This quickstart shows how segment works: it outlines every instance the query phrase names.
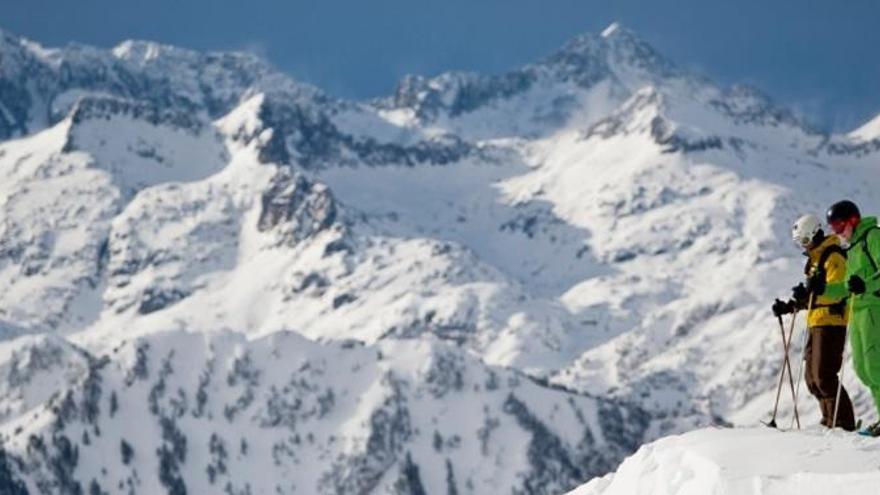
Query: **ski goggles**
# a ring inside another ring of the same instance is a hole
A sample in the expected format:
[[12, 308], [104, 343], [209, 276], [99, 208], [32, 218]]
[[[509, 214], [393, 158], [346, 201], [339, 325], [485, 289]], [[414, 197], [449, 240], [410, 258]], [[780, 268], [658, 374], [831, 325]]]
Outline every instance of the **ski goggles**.
[[829, 225], [834, 233], [840, 235], [845, 231], [847, 226], [850, 224], [850, 220], [834, 220], [829, 222]]

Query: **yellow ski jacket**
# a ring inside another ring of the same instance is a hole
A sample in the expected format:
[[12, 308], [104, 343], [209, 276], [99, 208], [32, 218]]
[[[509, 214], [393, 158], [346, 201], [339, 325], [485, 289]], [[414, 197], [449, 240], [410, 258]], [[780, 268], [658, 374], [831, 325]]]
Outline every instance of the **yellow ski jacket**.
[[[823, 295], [814, 298], [812, 310], [808, 314], [808, 327], [825, 326], [845, 326], [847, 322], [845, 303], [843, 298], [836, 298]], [[846, 258], [839, 252], [832, 252], [826, 259], [824, 263], [825, 281], [828, 285], [846, 282]], [[809, 258], [806, 270], [808, 276], [815, 274], [819, 269], [818, 265], [824, 251], [832, 246], [839, 246], [839, 240], [837, 236], [831, 235], [826, 237], [824, 241], [817, 246], [809, 250], [807, 254]]]

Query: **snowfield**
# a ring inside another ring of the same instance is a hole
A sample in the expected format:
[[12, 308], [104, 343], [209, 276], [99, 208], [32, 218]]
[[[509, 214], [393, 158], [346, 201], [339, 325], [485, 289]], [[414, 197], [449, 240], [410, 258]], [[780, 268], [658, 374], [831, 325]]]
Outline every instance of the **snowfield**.
[[[815, 129], [752, 87], [723, 87], [683, 70], [622, 25], [583, 35], [537, 62], [496, 75], [457, 72], [404, 78], [390, 96], [363, 102], [341, 100], [281, 73], [256, 56], [239, 53], [201, 53], [150, 42], [125, 41], [110, 51], [79, 45], [51, 49], [0, 31], [0, 480], [17, 493], [456, 493], [554, 494], [609, 472], [644, 443], [708, 425], [753, 425], [768, 416], [781, 356], [778, 329], [768, 307], [798, 282], [803, 260], [788, 238], [792, 219], [849, 196], [869, 212], [880, 211], [880, 145], [875, 121], [850, 134], [830, 134]], [[847, 385], [863, 420], [874, 421], [866, 392], [847, 368]], [[819, 421], [812, 398], [802, 390], [799, 404], [804, 425]], [[790, 401], [782, 400], [783, 422], [792, 414]], [[800, 352], [801, 317], [793, 353]]]
[[699, 494], [776, 495], [873, 494], [880, 483], [880, 444], [875, 440], [840, 431], [831, 433], [817, 427], [791, 432], [782, 432], [764, 427], [730, 429], [708, 428], [665, 438], [644, 446], [622, 463], [615, 473], [594, 480], [572, 491], [568, 495], [695, 495]]

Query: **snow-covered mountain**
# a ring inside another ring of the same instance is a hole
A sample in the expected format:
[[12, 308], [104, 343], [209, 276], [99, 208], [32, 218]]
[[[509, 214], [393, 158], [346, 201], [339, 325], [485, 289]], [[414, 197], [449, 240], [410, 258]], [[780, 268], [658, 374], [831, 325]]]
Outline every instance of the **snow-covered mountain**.
[[861, 126], [848, 134], [849, 137], [862, 141], [868, 141], [880, 139], [880, 115], [878, 115]]
[[[253, 55], [199, 52], [129, 40], [108, 51], [77, 45], [52, 50], [3, 32], [0, 36], [0, 358], [2, 395], [0, 480], [39, 493], [190, 492], [271, 493], [558, 493], [611, 469], [646, 440], [713, 422], [751, 423], [767, 412], [780, 355], [769, 303], [796, 282], [802, 260], [788, 239], [790, 220], [847, 196], [875, 210], [880, 139], [821, 133], [750, 87], [723, 88], [679, 68], [632, 32], [614, 24], [599, 35], [582, 35], [537, 63], [496, 76], [462, 73], [407, 77], [389, 97], [367, 102], [342, 101], [282, 74]], [[865, 396], [853, 383], [857, 403]]]

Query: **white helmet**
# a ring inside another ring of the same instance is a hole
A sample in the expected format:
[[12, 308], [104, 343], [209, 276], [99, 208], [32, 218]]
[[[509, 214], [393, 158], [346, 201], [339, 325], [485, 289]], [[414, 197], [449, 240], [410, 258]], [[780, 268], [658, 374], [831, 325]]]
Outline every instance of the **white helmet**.
[[804, 215], [797, 220], [792, 227], [792, 238], [800, 247], [807, 247], [812, 241], [821, 228], [820, 220], [815, 215]]

